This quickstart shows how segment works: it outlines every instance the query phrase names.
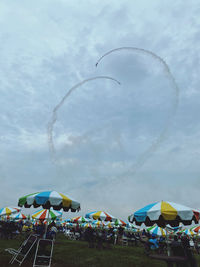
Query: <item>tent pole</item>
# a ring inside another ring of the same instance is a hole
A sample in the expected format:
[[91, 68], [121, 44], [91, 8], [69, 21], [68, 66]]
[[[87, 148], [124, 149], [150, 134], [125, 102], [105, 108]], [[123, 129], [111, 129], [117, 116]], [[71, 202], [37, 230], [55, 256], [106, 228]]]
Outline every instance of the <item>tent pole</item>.
[[47, 223], [45, 226], [45, 230], [44, 237], [46, 239], [47, 230], [49, 221], [49, 216], [50, 210], [48, 208], [48, 212]]

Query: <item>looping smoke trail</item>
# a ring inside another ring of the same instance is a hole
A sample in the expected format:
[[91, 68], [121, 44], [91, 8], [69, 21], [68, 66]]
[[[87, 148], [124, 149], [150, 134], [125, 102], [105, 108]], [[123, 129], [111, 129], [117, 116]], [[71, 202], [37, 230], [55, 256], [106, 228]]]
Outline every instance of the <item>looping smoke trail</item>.
[[[179, 99], [179, 89], [167, 63], [160, 57], [156, 54], [148, 50], [142, 49], [143, 48], [131, 47], [121, 47], [109, 51], [99, 58], [99, 59], [96, 64], [96, 68], [97, 67], [101, 60], [105, 57], [109, 55], [114, 52], [117, 52], [123, 50], [128, 50], [136, 52], [153, 57], [156, 60], [163, 66], [168, 79], [169, 79], [173, 86], [175, 91], [175, 101], [173, 105], [172, 110], [173, 111], [171, 116], [168, 120], [164, 128], [157, 139], [156, 139], [154, 143], [152, 143], [150, 147], [142, 154], [134, 165], [133, 168], [126, 173], [128, 175], [134, 175], [138, 168], [142, 166], [152, 153], [156, 151], [162, 142], [166, 139], [168, 130], [172, 121], [174, 118], [177, 110]], [[114, 178], [111, 180], [115, 180], [118, 178], [122, 178], [121, 176], [119, 177]]]
[[176, 96], [176, 109], [178, 104], [179, 98], [179, 89], [176, 83], [175, 79], [172, 74], [169, 67], [165, 61], [160, 57], [156, 54], [151, 51], [145, 49], [134, 47], [121, 47], [109, 51], [99, 58], [99, 59], [96, 64], [96, 68], [97, 67], [101, 60], [105, 57], [114, 52], [116, 52], [122, 50], [129, 50], [137, 52], [151, 56], [162, 64], [166, 73], [167, 73], [168, 77], [172, 82], [175, 90]]
[[53, 113], [51, 118], [48, 124], [47, 131], [48, 129], [48, 139], [49, 149], [53, 159], [54, 159], [55, 162], [55, 149], [53, 139], [53, 129], [55, 122], [56, 124], [57, 118], [57, 112], [59, 109], [74, 90], [86, 83], [90, 81], [96, 80], [99, 79], [106, 79], [111, 80], [119, 84], [120, 86], [120, 82], [113, 78], [108, 76], [96, 76], [82, 81], [71, 88], [62, 99], [55, 107], [53, 110]]

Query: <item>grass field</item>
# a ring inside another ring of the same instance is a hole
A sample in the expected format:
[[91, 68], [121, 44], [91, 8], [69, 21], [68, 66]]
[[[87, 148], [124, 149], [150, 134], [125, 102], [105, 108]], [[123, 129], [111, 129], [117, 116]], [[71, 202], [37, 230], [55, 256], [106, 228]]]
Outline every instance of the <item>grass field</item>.
[[[87, 242], [75, 241], [67, 240], [63, 234], [59, 234], [57, 238], [55, 243], [53, 255], [52, 266], [59, 267], [63, 266], [70, 267], [81, 267], [85, 266], [90, 267], [112, 267], [110, 266], [119, 267], [133, 266], [140, 267], [163, 267], [167, 265], [163, 262], [157, 261], [152, 260], [146, 256], [145, 256], [143, 247], [129, 247], [115, 246], [110, 249], [106, 249], [98, 250], [95, 248], [89, 249]], [[11, 247], [17, 249], [22, 241], [22, 239], [6, 240], [0, 239], [0, 267], [9, 266], [9, 262], [11, 255], [4, 251], [6, 247], [7, 248]], [[21, 266], [32, 266], [31, 262], [26, 262]], [[200, 256], [197, 256], [198, 262], [200, 266]], [[11, 266], [19, 266], [14, 264]]]

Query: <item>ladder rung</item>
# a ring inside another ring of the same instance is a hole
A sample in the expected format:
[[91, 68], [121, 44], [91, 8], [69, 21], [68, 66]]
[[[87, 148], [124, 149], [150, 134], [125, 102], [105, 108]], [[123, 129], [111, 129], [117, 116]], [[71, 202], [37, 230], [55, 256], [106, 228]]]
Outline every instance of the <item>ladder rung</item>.
[[38, 254], [36, 258], [40, 257], [45, 258], [51, 258], [51, 256], [44, 256], [40, 255], [42, 256], [39, 255]]
[[14, 260], [18, 262], [21, 263], [21, 261], [17, 259]]

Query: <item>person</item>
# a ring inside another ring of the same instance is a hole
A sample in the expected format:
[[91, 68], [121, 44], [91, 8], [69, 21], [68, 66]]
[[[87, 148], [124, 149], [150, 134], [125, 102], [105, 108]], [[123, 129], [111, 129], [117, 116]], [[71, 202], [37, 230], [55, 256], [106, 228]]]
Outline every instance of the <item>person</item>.
[[97, 243], [96, 248], [98, 249], [102, 249], [103, 247], [103, 243], [104, 233], [104, 229], [103, 231], [99, 229], [98, 229], [96, 233], [96, 237]]
[[151, 237], [149, 240], [150, 248], [153, 250], [155, 250], [159, 248], [159, 244], [157, 239], [155, 235], [153, 233]]
[[8, 239], [9, 237], [9, 232], [8, 223], [6, 221], [2, 221], [1, 224], [1, 234], [2, 238]]
[[115, 227], [113, 230], [114, 239], [113, 240], [114, 245], [116, 245], [118, 236], [117, 235], [117, 229]]
[[36, 234], [42, 238], [45, 232], [45, 225], [41, 222], [43, 221], [39, 221], [39, 223], [37, 225], [35, 230]]
[[110, 249], [112, 244], [113, 244], [114, 240], [114, 233], [113, 228], [110, 228], [107, 233], [106, 236], [106, 248], [109, 249]]
[[52, 223], [48, 226], [47, 235], [47, 239], [54, 239], [55, 240], [57, 232], [58, 232], [57, 228], [55, 224], [56, 223]]
[[87, 227], [85, 231], [85, 239], [88, 243], [88, 247], [91, 248], [95, 247], [94, 246], [94, 232], [93, 228], [89, 227]]
[[185, 234], [184, 233], [181, 239], [181, 243], [182, 243], [185, 254], [188, 259], [189, 263], [191, 267], [197, 267], [197, 264], [194, 256], [193, 255], [192, 251], [190, 247], [190, 244], [188, 236]]
[[[171, 250], [173, 256], [186, 257], [187, 257], [185, 253], [185, 251], [182, 244], [178, 239], [178, 236], [176, 235], [174, 235], [174, 240], [172, 241], [170, 246]], [[183, 263], [176, 263], [176, 267], [186, 267], [188, 266], [187, 262]]]
[[165, 254], [165, 253], [167, 249], [167, 245], [166, 240], [164, 236], [160, 236], [159, 239], [159, 248], [158, 253], [161, 254]]
[[83, 234], [83, 229], [80, 227], [79, 227], [77, 232], [78, 234], [78, 240], [82, 240]]
[[194, 238], [193, 236], [194, 247], [198, 255], [199, 253], [200, 255], [199, 246], [198, 238]]
[[146, 236], [146, 231], [147, 230], [143, 229], [141, 235], [142, 236]]
[[133, 232], [128, 232], [128, 238], [131, 245], [133, 245], [133, 243], [134, 243], [136, 247], [138, 243], [137, 242], [137, 238], [135, 233]]
[[120, 244], [122, 242], [122, 238], [123, 236], [124, 230], [122, 226], [121, 225], [118, 229], [118, 243]]

